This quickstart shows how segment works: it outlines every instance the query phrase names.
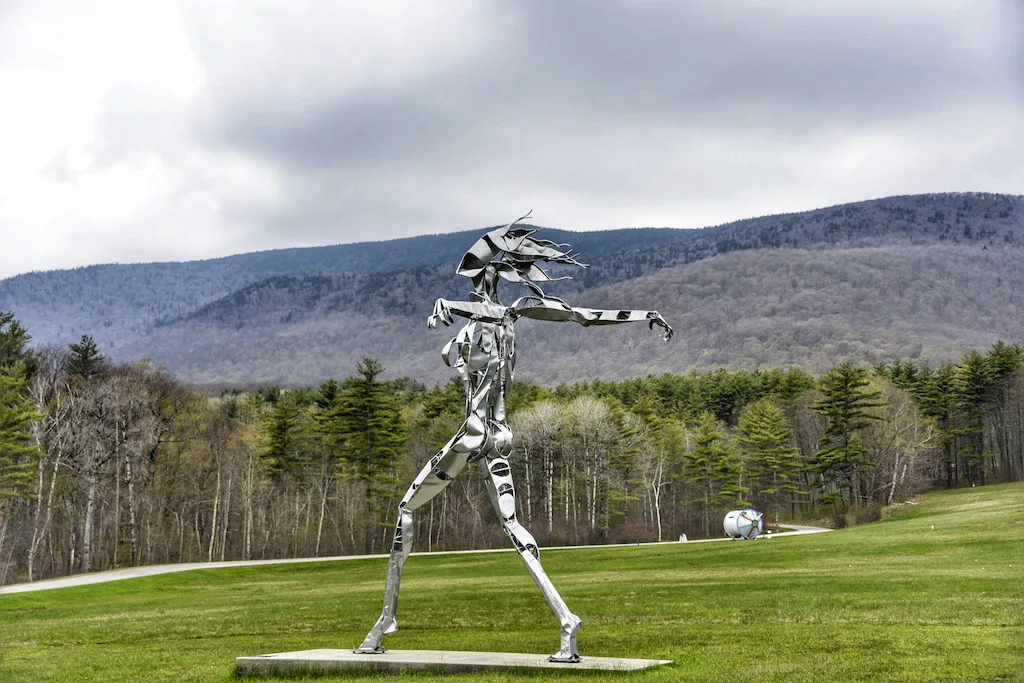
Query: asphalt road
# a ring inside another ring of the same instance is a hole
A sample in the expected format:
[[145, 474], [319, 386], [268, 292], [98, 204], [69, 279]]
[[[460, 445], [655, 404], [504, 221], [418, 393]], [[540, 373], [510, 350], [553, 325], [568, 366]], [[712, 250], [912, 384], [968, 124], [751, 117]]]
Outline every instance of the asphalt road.
[[[388, 558], [387, 554], [340, 556], [318, 558], [299, 558], [259, 560], [168, 564], [143, 566], [76, 575], [33, 582], [0, 586], [0, 594], [6, 594], [55, 589], [121, 580], [154, 575], [203, 569], [313, 562], [330, 562], [347, 561], [371, 558]], [[787, 524], [782, 527], [794, 530], [792, 531], [760, 536], [759, 541], [777, 537], [828, 532], [832, 529]], [[514, 548], [499, 549], [421, 552], [411, 554], [419, 556], [483, 553], [514, 552]], [[618, 544], [610, 545], [545, 547], [542, 552], [556, 551], [562, 549], [576, 549], [619, 547], [637, 544]], [[667, 541], [660, 544], [698, 543], [736, 540], [727, 537], [689, 541]], [[659, 545], [655, 543], [643, 545]]]

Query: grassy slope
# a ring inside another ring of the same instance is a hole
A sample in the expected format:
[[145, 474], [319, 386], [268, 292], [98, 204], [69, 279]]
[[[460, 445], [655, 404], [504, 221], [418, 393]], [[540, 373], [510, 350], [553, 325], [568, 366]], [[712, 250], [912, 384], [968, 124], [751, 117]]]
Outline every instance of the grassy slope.
[[[897, 508], [889, 521], [828, 534], [762, 541], [545, 552], [544, 564], [572, 608], [586, 620], [579, 643], [584, 654], [675, 659], [674, 668], [642, 675], [645, 680], [1024, 680], [1024, 484], [941, 492], [924, 497], [920, 505]], [[236, 655], [356, 645], [379, 612], [384, 561], [366, 561], [198, 571], [77, 588], [0, 596], [0, 680], [228, 680]], [[413, 557], [407, 565], [402, 608], [402, 630], [388, 640], [391, 648], [548, 652], [556, 650], [558, 627], [514, 554]]]

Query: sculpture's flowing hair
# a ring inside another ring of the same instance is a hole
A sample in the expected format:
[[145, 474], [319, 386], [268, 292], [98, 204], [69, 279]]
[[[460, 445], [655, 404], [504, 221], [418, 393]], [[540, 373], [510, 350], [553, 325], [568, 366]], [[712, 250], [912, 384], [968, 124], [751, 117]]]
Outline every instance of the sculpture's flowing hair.
[[526, 286], [539, 296], [546, 296], [538, 283], [569, 279], [569, 276], [553, 278], [537, 262], [547, 262], [578, 266], [584, 268], [589, 266], [577, 260], [578, 254], [572, 252], [569, 244], [561, 244], [532, 237], [538, 229], [515, 228], [518, 223], [531, 215], [532, 211], [505, 226], [487, 233], [476, 242], [464, 256], [456, 271], [460, 275], [471, 278], [478, 289], [483, 285], [488, 265], [492, 266], [500, 278], [508, 282]]

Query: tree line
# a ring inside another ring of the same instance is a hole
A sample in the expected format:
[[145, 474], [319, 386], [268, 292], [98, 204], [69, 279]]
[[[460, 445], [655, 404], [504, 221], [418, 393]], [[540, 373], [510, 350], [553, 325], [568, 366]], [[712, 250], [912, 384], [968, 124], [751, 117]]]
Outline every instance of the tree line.
[[[147, 362], [116, 364], [107, 359], [90, 336], [65, 347], [32, 349], [27, 331], [8, 313], [0, 313], [0, 584], [144, 564], [385, 552], [398, 500], [419, 468], [456, 432], [465, 416], [465, 398], [459, 381], [429, 387], [408, 378], [384, 380], [382, 363], [367, 357], [352, 376], [313, 387], [268, 387], [207, 397]], [[986, 352], [971, 351], [958, 363], [929, 368], [906, 360], [867, 368], [841, 363], [817, 378], [800, 370], [716, 371], [546, 387], [524, 382], [512, 386], [509, 421], [516, 436], [513, 466], [521, 517], [542, 545], [650, 541], [720, 535], [724, 512], [748, 504], [765, 511], [770, 522], [823, 519], [838, 526], [877, 518], [882, 506], [905, 500], [930, 487], [975, 485], [1021, 479], [1024, 472], [1024, 348], [999, 342]], [[417, 550], [498, 547], [506, 544], [477, 471], [470, 467], [417, 516]]]

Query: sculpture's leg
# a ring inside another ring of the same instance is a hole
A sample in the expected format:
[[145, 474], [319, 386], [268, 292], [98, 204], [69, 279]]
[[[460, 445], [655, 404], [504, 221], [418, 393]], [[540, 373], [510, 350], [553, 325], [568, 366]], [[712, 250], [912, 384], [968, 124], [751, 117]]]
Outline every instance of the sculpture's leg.
[[384, 636], [399, 630], [396, 617], [401, 577], [404, 565], [411, 549], [413, 521], [412, 512], [400, 508], [388, 565], [382, 614], [359, 647], [352, 652], [380, 654], [384, 652], [382, 641]]
[[481, 461], [481, 466], [484, 471], [486, 485], [495, 509], [501, 520], [505, 533], [510, 537], [527, 569], [559, 620], [561, 631], [561, 646], [559, 652], [548, 658], [552, 662], [575, 663], [580, 661], [577, 645], [577, 636], [583, 621], [571, 612], [546, 574], [539, 559], [539, 549], [534, 538], [517, 520], [514, 486], [508, 461], [503, 455], [488, 457]]
[[368, 654], [379, 654], [385, 651], [382, 643], [384, 636], [398, 630], [397, 611], [402, 571], [413, 544], [413, 511], [438, 495], [465, 466], [472, 450], [462, 450], [466, 445], [464, 430], [460, 431], [420, 472], [399, 505], [399, 511], [388, 566], [382, 614], [359, 647], [352, 652]]

